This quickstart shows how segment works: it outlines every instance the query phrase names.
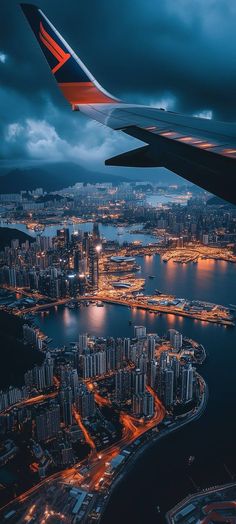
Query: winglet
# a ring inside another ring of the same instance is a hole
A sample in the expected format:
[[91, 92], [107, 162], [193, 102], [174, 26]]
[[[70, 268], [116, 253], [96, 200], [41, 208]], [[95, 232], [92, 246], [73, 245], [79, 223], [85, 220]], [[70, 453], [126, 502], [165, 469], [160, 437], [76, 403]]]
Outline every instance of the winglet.
[[51, 71], [55, 78], [64, 96], [71, 105], [73, 109], [77, 109], [80, 104], [90, 104], [117, 103], [119, 101], [103, 89], [92, 75], [87, 68], [41, 10], [41, 9], [32, 4], [22, 3], [21, 7], [32, 29], [50, 67]]

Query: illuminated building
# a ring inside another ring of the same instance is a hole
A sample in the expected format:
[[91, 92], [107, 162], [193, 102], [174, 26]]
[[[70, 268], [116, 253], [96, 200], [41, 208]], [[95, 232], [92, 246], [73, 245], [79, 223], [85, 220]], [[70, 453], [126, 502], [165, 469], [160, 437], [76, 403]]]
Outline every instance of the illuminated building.
[[141, 370], [137, 368], [138, 369], [133, 370], [132, 375], [132, 387], [133, 393], [137, 394], [146, 392], [145, 391], [146, 385], [146, 374], [141, 371]]
[[116, 373], [115, 378], [115, 395], [117, 402], [121, 403], [126, 401], [126, 400], [130, 399], [131, 395], [131, 373], [128, 371], [124, 370], [120, 370]]
[[130, 358], [130, 338], [124, 338], [123, 345], [124, 343], [124, 357], [127, 362]]
[[161, 376], [162, 382], [162, 396], [165, 406], [168, 408], [172, 406], [174, 399], [174, 374], [173, 370], [169, 367], [168, 367], [162, 371], [162, 378]]
[[58, 240], [62, 243], [67, 244], [69, 243], [70, 237], [69, 229], [68, 228], [65, 228], [57, 230], [57, 236]]
[[73, 398], [72, 389], [71, 387], [67, 387], [60, 390], [59, 397], [61, 415], [61, 419], [64, 425], [67, 426], [71, 426], [72, 424], [72, 404]]
[[41, 408], [39, 412], [36, 416], [36, 433], [38, 441], [45, 441], [57, 435], [60, 429], [60, 408], [59, 404], [55, 403], [51, 403], [51, 405], [45, 408]]
[[84, 379], [91, 378], [97, 376], [102, 375], [107, 372], [105, 371], [107, 370], [106, 365], [106, 352], [104, 351], [101, 351], [93, 353], [86, 355], [82, 355], [81, 357], [82, 371], [83, 377]]
[[146, 337], [146, 327], [144, 326], [134, 326], [134, 338], [138, 338], [137, 339]]
[[177, 331], [178, 330], [173, 329], [169, 329], [168, 332], [168, 336], [171, 344], [176, 352], [180, 351], [180, 350], [182, 347], [182, 334]]
[[148, 361], [147, 366], [147, 383], [150, 387], [154, 389], [156, 388], [157, 374], [157, 362], [154, 360], [150, 360], [152, 361]]
[[112, 370], [116, 369], [116, 352], [115, 348], [111, 346], [112, 347], [107, 347], [106, 352], [106, 361], [107, 369], [108, 371], [112, 371]]
[[155, 337], [152, 335], [148, 335], [147, 340], [147, 351], [148, 359], [149, 361], [153, 360], [155, 351]]
[[93, 290], [98, 290], [99, 284], [99, 252], [98, 248], [92, 240], [90, 240], [89, 255], [89, 276], [90, 284]]
[[76, 401], [76, 406], [79, 413], [83, 419], [93, 417], [95, 414], [96, 407], [95, 406], [94, 396], [92, 392], [88, 391], [87, 387], [83, 384], [80, 384], [77, 394]]
[[152, 417], [154, 414], [154, 400], [151, 394], [147, 392], [145, 393], [134, 394], [132, 398], [132, 411], [135, 416], [140, 417], [144, 416], [145, 417]]
[[180, 375], [180, 365], [179, 361], [177, 357], [172, 357], [170, 360], [170, 364], [172, 371], [173, 369], [174, 375], [174, 392], [176, 391]]
[[193, 369], [191, 364], [188, 364], [182, 368], [181, 375], [181, 400], [184, 404], [192, 400], [193, 396], [193, 386], [194, 374]]
[[88, 342], [88, 337], [87, 333], [83, 333], [85, 334], [79, 334], [79, 352], [82, 353], [83, 353], [86, 348], [87, 350]]

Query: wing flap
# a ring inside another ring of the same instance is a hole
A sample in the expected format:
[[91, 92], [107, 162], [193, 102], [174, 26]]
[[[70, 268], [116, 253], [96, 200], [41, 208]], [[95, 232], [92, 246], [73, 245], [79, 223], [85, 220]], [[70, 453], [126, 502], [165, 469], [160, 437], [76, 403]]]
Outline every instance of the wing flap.
[[141, 147], [124, 153], [113, 157], [105, 161], [105, 165], [111, 166], [134, 167], [163, 167], [163, 161], [160, 154], [160, 162], [158, 159], [154, 159], [151, 154], [150, 147], [148, 144], [147, 146]]

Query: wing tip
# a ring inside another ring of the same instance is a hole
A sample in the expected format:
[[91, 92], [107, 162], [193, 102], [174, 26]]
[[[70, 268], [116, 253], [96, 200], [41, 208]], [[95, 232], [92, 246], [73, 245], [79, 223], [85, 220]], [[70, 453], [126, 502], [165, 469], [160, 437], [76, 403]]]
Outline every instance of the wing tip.
[[39, 6], [35, 5], [37, 4], [25, 3], [21, 3], [19, 4], [21, 8], [25, 15], [29, 15], [31, 13], [37, 11], [35, 10], [39, 10]]

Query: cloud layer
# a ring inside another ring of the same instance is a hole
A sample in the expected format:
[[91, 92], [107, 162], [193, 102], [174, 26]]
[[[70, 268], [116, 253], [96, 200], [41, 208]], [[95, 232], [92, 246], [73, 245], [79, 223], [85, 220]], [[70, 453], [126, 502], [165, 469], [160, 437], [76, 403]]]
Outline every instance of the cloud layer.
[[[138, 0], [134, 3], [126, 0], [98, 0], [63, 1], [51, 0], [40, 0], [38, 3], [78, 53], [103, 86], [119, 97], [128, 100], [202, 116], [208, 118], [212, 116], [224, 120], [236, 120], [235, 90], [236, 80], [236, 34], [235, 30], [236, 14], [235, 0], [158, 0]], [[71, 161], [102, 171], [104, 159], [136, 146], [136, 141], [104, 128], [71, 111], [59, 93], [36, 42], [27, 24], [16, 0], [3, 0], [1, 7], [0, 73], [0, 137], [1, 143], [0, 158], [5, 162], [14, 159], [16, 163], [20, 161]]]

